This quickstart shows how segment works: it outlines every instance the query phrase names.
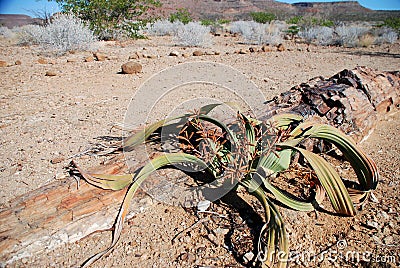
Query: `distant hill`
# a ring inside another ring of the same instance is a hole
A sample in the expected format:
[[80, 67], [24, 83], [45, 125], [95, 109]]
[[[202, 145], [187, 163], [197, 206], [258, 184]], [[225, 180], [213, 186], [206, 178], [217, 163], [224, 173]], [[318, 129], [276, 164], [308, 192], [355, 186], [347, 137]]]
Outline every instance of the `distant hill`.
[[250, 12], [259, 12], [267, 10], [282, 13], [282, 12], [289, 13], [295, 13], [297, 8], [289, 4], [268, 0], [202, 0], [204, 1], [196, 0], [161, 0], [162, 4], [161, 12], [164, 16], [168, 16], [170, 13], [175, 12], [177, 8], [186, 8], [196, 19], [201, 18], [206, 18], [211, 19], [215, 18], [242, 19], [247, 18]]
[[[195, 19], [218, 19], [223, 18], [232, 20], [245, 19], [250, 19], [250, 12], [267, 12], [276, 14], [279, 20], [298, 15], [307, 16], [309, 15], [337, 21], [350, 21], [354, 20], [369, 21], [381, 21], [390, 17], [400, 17], [400, 11], [377, 11], [366, 8], [361, 5], [356, 1], [326, 2], [302, 2], [291, 4], [284, 3], [272, 0], [161, 0], [163, 6], [154, 13], [158, 16], [167, 17], [179, 8], [184, 8], [188, 9]], [[0, 26], [5, 26], [11, 28], [18, 26], [29, 24], [40, 24], [42, 20], [25, 15], [9, 14], [0, 14]]]
[[17, 14], [0, 14], [0, 26], [4, 26], [10, 28], [21, 26], [29, 24], [41, 24], [41, 19], [35, 18], [33, 18], [27, 15]]
[[356, 1], [344, 1], [342, 2], [301, 2], [292, 4], [297, 10], [297, 15], [304, 15], [313, 14], [322, 16], [322, 17], [340, 21], [358, 20], [369, 21], [375, 21], [384, 20], [385, 18], [392, 17], [400, 16], [400, 11], [379, 11], [373, 10], [366, 8], [361, 5]]
[[400, 11], [375, 11], [364, 7], [356, 1], [326, 2], [301, 2], [293, 4], [289, 4], [271, 0], [160, 0], [163, 4], [161, 11], [162, 15], [167, 16], [178, 8], [186, 8], [196, 19], [203, 18], [249, 19], [249, 12], [268, 12], [275, 13], [281, 20], [291, 16], [300, 15], [308, 15], [319, 16], [323, 18], [337, 20], [381, 20], [390, 17], [400, 16]]

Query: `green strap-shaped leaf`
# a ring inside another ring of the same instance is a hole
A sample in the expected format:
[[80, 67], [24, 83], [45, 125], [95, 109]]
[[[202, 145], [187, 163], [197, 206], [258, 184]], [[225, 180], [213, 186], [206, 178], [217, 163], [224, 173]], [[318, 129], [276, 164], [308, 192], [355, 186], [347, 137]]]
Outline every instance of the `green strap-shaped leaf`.
[[270, 171], [270, 173], [275, 173], [283, 171], [288, 169], [291, 162], [291, 158], [292, 150], [290, 149], [286, 149], [279, 151], [269, 152], [268, 155], [262, 155], [259, 160], [258, 162], [258, 166], [261, 167]]
[[303, 121], [304, 118], [300, 115], [296, 114], [292, 114], [286, 113], [285, 114], [281, 114], [275, 115], [268, 120], [268, 121], [272, 123], [274, 127], [284, 129], [284, 130], [288, 129], [291, 124]]
[[257, 173], [253, 176], [258, 176], [262, 181], [263, 184], [265, 188], [273, 194], [277, 201], [292, 209], [299, 211], [313, 211], [315, 208], [312, 203], [313, 202], [308, 202], [297, 200], [289, 196], [283, 192], [277, 187], [276, 187], [270, 183], [268, 178], [259, 173]]
[[239, 116], [243, 119], [245, 128], [246, 136], [248, 144], [247, 147], [250, 154], [248, 157], [248, 160], [251, 161], [256, 150], [256, 136], [255, 131], [253, 126], [250, 122], [248, 118], [244, 115], [240, 113], [239, 112]]
[[[250, 194], [254, 195], [255, 197], [259, 199], [259, 200], [265, 208], [264, 204], [266, 201], [266, 197], [265, 192], [264, 194], [261, 187], [260, 189], [260, 184], [249, 175], [250, 176], [246, 176], [246, 178], [239, 183], [246, 188]], [[268, 206], [265, 210], [265, 221], [267, 225], [270, 221], [270, 210]]]
[[137, 190], [140, 186], [140, 182], [139, 181], [137, 182], [133, 182], [129, 187], [127, 193], [126, 193], [122, 204], [116, 219], [116, 221], [114, 224], [113, 234], [113, 238], [110, 246], [106, 249], [94, 255], [84, 262], [81, 266], [81, 268], [85, 268], [88, 267], [96, 261], [103, 257], [103, 256], [107, 254], [114, 248], [118, 241], [120, 237], [122, 230], [123, 223], [128, 212], [130, 203], [133, 197]]
[[[287, 259], [289, 254], [287, 237], [284, 225], [280, 214], [274, 205], [268, 198], [265, 192], [255, 180], [250, 178], [242, 181], [241, 184], [262, 203], [265, 213], [266, 222], [261, 231], [258, 243], [258, 257], [264, 259], [263, 266], [271, 267], [276, 260], [278, 263], [278, 267], [283, 268], [287, 267]], [[261, 239], [265, 232], [268, 245], [265, 251], [263, 248]]]
[[204, 115], [205, 115], [209, 114], [212, 110], [221, 105], [226, 105], [233, 109], [233, 111], [237, 112], [237, 111], [241, 112], [242, 111], [242, 107], [237, 103], [233, 102], [222, 102], [224, 103], [220, 103], [210, 104], [206, 105], [200, 108], [199, 114]]
[[80, 166], [75, 163], [74, 163], [79, 172], [87, 182], [97, 187], [104, 189], [116, 190], [120, 190], [124, 188], [130, 184], [133, 180], [133, 175], [131, 174], [118, 175], [108, 174], [96, 174], [87, 172], [81, 169]]
[[308, 161], [315, 172], [318, 178], [325, 190], [331, 202], [334, 209], [338, 212], [347, 215], [353, 216], [356, 212], [351, 199], [347, 190], [340, 177], [333, 167], [323, 158], [313, 153], [301, 148], [285, 145], [283, 142], [279, 145], [284, 148], [287, 147], [299, 151]]
[[273, 214], [275, 223], [277, 226], [277, 233], [276, 238], [278, 246], [278, 250], [276, 255], [275, 258], [277, 258], [279, 268], [284, 268], [287, 266], [288, 256], [289, 258], [288, 238], [283, 221], [283, 220], [279, 212], [274, 204], [267, 198], [268, 205], [270, 206], [271, 210], [271, 214]]
[[134, 175], [132, 174], [115, 175], [109, 174], [99, 174], [87, 173], [85, 177], [84, 178], [91, 184], [103, 189], [116, 190], [120, 190], [126, 187], [131, 183], [132, 183]]
[[300, 142], [306, 137], [322, 139], [332, 143], [339, 149], [350, 163], [356, 174], [363, 191], [368, 191], [376, 188], [379, 178], [379, 173], [374, 161], [363, 152], [350, 137], [347, 136], [339, 130], [331, 126], [320, 124], [305, 123], [300, 125], [290, 134], [294, 137], [297, 137], [296, 141]]
[[153, 159], [147, 164], [142, 168], [135, 178], [135, 180], [131, 183], [125, 196], [114, 225], [113, 238], [110, 246], [106, 249], [96, 254], [88, 259], [81, 267], [88, 267], [97, 260], [103, 256], [108, 253], [114, 248], [118, 241], [120, 237], [122, 230], [124, 221], [126, 216], [128, 212], [131, 201], [135, 193], [140, 186], [147, 177], [153, 172], [161, 168], [169, 165], [189, 163], [198, 165], [204, 168], [208, 168], [207, 167], [206, 163], [194, 156], [188, 154], [182, 153], [172, 153], [158, 156]]
[[164, 126], [171, 121], [183, 118], [187, 116], [180, 116], [178, 117], [168, 118], [154, 123], [147, 126], [142, 130], [134, 134], [129, 136], [124, 140], [123, 145], [123, 150], [126, 151], [132, 151], [137, 145], [142, 144], [156, 131], [160, 128]]
[[312, 138], [320, 138], [328, 141], [336, 145], [340, 151], [341, 151], [352, 166], [354, 170], [363, 189], [363, 190], [368, 191], [376, 188], [379, 178], [379, 173], [377, 169], [376, 165], [373, 160], [364, 153], [356, 144], [353, 140], [337, 129], [328, 125], [319, 125], [315, 127], [315, 129], [310, 136]]
[[[138, 145], [142, 144], [156, 131], [160, 128], [168, 125], [172, 121], [179, 120], [187, 120], [196, 114], [185, 114], [185, 115], [168, 118], [159, 121], [151, 124], [147, 126], [142, 130], [134, 134], [129, 136], [124, 140], [123, 145], [123, 151], [131, 151]], [[217, 107], [225, 104], [235, 109], [240, 109], [238, 105], [232, 102], [222, 103], [212, 104], [206, 105], [200, 108], [199, 114], [198, 118], [211, 122], [224, 129], [231, 136], [234, 140], [235, 138], [226, 126], [217, 120], [213, 118], [206, 116], [210, 112]]]

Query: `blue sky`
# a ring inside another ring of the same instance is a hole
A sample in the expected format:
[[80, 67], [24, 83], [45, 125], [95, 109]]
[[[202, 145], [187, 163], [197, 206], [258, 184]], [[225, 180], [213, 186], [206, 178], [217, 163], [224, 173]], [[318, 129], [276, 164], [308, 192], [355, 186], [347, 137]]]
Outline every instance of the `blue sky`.
[[[50, 2], [46, 0], [0, 0], [0, 13], [5, 14], [26, 14], [31, 16], [35, 14], [32, 11], [41, 11], [45, 10], [48, 12], [55, 12], [59, 11], [58, 5], [54, 2]], [[394, 10], [400, 10], [400, 0], [359, 0], [359, 3], [365, 7], [372, 9], [379, 10], [391, 9]], [[332, 2], [332, 0], [278, 0], [281, 2], [291, 3], [300, 2]], [[339, 1], [344, 1], [342, 0], [336, 0]]]
[[46, 0], [0, 0], [0, 14], [24, 14], [32, 16], [35, 15], [30, 11], [43, 11], [45, 10], [52, 13], [59, 11], [59, 9], [58, 4], [54, 2], [50, 2]]

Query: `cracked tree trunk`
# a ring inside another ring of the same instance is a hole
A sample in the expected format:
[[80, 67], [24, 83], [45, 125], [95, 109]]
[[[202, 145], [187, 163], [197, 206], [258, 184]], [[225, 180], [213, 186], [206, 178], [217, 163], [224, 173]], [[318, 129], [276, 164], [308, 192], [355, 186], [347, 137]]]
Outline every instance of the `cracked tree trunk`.
[[[56, 181], [15, 199], [9, 203], [9, 207], [0, 211], [0, 266], [31, 255], [47, 249], [51, 249], [65, 243], [76, 241], [96, 231], [111, 228], [124, 195], [126, 191], [106, 191], [92, 186], [83, 181], [78, 189], [75, 181], [70, 178], [65, 180]], [[378, 117], [397, 110], [400, 103], [400, 72], [378, 72], [365, 67], [359, 67], [353, 70], [345, 70], [328, 79], [316, 78], [293, 88], [268, 102], [265, 106], [265, 118], [277, 113], [294, 112], [310, 117], [314, 117], [323, 122], [337, 127], [346, 133], [351, 135], [356, 141], [360, 141], [367, 136], [375, 128]], [[109, 164], [96, 168], [96, 173], [104, 173], [115, 174], [123, 172], [127, 169], [123, 157], [117, 156], [110, 160]], [[140, 190], [133, 201], [131, 215], [139, 208], [148, 206], [152, 199]], [[136, 162], [132, 163], [130, 169], [135, 170], [143, 166], [145, 159], [139, 155]]]

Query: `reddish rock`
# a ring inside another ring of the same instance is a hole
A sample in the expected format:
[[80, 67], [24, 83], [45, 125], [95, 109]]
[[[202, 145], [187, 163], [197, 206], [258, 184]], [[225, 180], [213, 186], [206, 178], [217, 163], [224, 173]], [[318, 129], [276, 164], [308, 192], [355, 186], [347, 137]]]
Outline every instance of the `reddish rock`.
[[262, 46], [261, 50], [264, 52], [271, 52], [272, 51], [271, 47], [270, 47], [266, 45], [265, 45], [263, 46]]
[[56, 76], [57, 75], [56, 72], [52, 71], [47, 71], [45, 75], [48, 76]]
[[101, 53], [97, 52], [95, 53], [94, 54], [94, 58], [98, 61], [105, 61], [107, 57], [107, 56]]
[[204, 54], [204, 52], [199, 50], [197, 50], [193, 52], [193, 56], [203, 56]]
[[87, 62], [93, 62], [94, 61], [94, 57], [92, 56], [89, 56], [85, 57], [84, 61]]
[[47, 60], [43, 58], [40, 58], [36, 61], [40, 64], [48, 64], [48, 61]]
[[15, 60], [15, 65], [21, 65], [23, 63], [19, 60], [17, 60], [16, 62]]
[[50, 76], [50, 77], [58, 75], [55, 73], [57, 72], [51, 71], [47, 71], [45, 75], [46, 76]]
[[51, 160], [49, 161], [53, 164], [57, 164], [62, 162], [66, 159], [63, 157], [57, 157], [55, 158], [54, 158]]
[[139, 52], [135, 52], [135, 53], [129, 56], [129, 59], [138, 59], [142, 57], [143, 55], [143, 54]]
[[126, 63], [121, 66], [122, 72], [122, 73], [127, 74], [131, 74], [140, 73], [142, 70], [142, 65], [139, 63], [131, 61]]
[[0, 67], [7, 67], [8, 65], [6, 61], [4, 61], [0, 60]]
[[279, 44], [277, 47], [277, 51], [282, 52], [286, 50], [284, 46], [282, 45], [284, 44]]

